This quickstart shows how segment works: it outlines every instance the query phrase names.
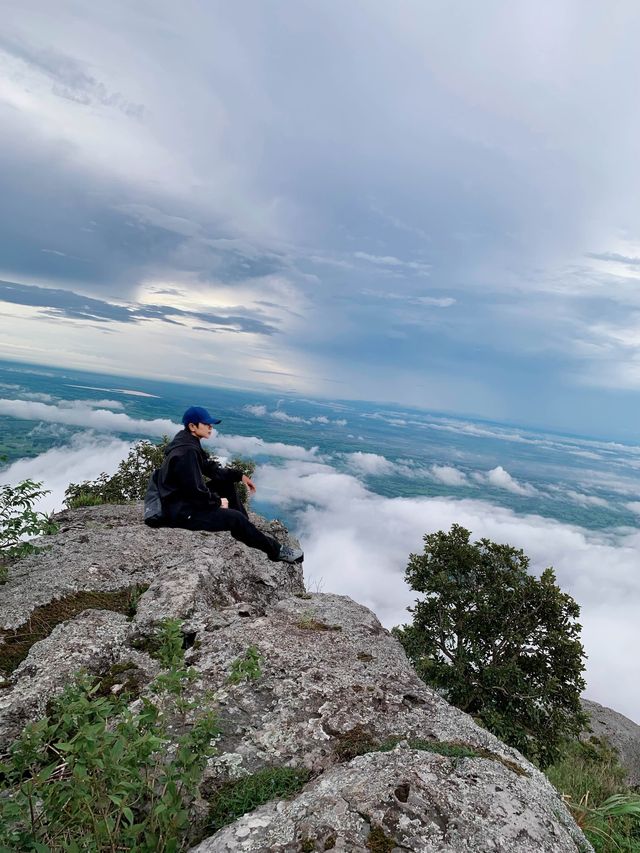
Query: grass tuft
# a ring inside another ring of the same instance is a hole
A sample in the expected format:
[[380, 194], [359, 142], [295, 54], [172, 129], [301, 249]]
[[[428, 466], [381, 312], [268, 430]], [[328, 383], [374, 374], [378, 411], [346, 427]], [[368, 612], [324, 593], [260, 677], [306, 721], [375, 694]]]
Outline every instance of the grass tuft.
[[376, 825], [372, 825], [366, 844], [367, 849], [374, 853], [390, 853], [396, 846], [394, 839], [386, 835], [382, 827]]
[[400, 743], [405, 741], [410, 749], [435, 753], [451, 759], [474, 758], [483, 758], [501, 763], [508, 769], [518, 775], [527, 776], [526, 771], [518, 765], [489, 750], [460, 742], [452, 741], [432, 741], [424, 739], [413, 739], [402, 736], [391, 736], [383, 741], [379, 741], [370, 730], [360, 724], [351, 729], [338, 735], [335, 744], [334, 749], [339, 760], [346, 762], [358, 756], [374, 752], [388, 752], [392, 750]]
[[130, 616], [135, 615], [135, 608], [141, 595], [149, 586], [135, 585], [124, 589], [108, 592], [94, 592], [82, 591], [36, 608], [27, 621], [17, 628], [9, 630], [0, 630], [0, 674], [9, 675], [26, 658], [31, 647], [35, 643], [49, 636], [55, 627], [63, 622], [73, 618], [86, 609], [99, 609], [108, 610]]
[[269, 767], [241, 779], [227, 783], [216, 791], [210, 799], [209, 820], [208, 830], [212, 833], [233, 822], [243, 815], [272, 800], [289, 797], [298, 792], [309, 779], [309, 770], [284, 767]]
[[603, 739], [593, 738], [589, 742], [571, 741], [565, 745], [561, 760], [546, 769], [546, 775], [562, 796], [577, 823], [592, 845], [597, 853], [638, 853], [640, 849], [640, 797], [629, 789], [625, 781], [625, 770], [620, 766], [617, 754]]
[[309, 612], [305, 612], [296, 623], [296, 625], [299, 629], [315, 631], [342, 631], [342, 627], [338, 625], [330, 625], [317, 619]]

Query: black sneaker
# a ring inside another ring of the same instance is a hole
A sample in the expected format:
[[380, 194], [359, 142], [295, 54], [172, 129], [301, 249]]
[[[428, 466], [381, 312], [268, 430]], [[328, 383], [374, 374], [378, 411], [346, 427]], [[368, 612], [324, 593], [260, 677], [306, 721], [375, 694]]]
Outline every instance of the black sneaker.
[[304, 554], [302, 549], [293, 547], [281, 543], [279, 552], [275, 560], [278, 561], [283, 561], [289, 563], [301, 563], [304, 558]]

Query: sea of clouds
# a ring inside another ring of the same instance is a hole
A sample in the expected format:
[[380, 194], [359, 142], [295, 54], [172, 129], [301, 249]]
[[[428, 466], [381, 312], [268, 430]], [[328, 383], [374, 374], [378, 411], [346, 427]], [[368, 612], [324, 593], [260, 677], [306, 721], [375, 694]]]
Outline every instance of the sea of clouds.
[[[582, 637], [587, 653], [587, 696], [617, 710], [640, 722], [640, 664], [636, 652], [639, 636], [637, 613], [640, 605], [639, 530], [592, 531], [535, 515], [524, 515], [481, 499], [457, 499], [453, 497], [384, 497], [366, 486], [367, 475], [385, 473], [391, 463], [379, 454], [353, 453], [334, 458], [322, 455], [317, 448], [262, 441], [259, 437], [215, 435], [210, 446], [223, 458], [237, 453], [269, 459], [256, 469], [257, 498], [295, 519], [295, 532], [305, 548], [304, 570], [309, 589], [348, 595], [372, 609], [387, 628], [407, 621], [414, 595], [402, 579], [409, 553], [421, 551], [423, 534], [459, 523], [471, 530], [474, 538], [486, 537], [522, 548], [531, 559], [531, 570], [536, 573], [553, 564], [560, 586], [574, 597], [581, 606]], [[67, 444], [30, 459], [19, 460], [0, 473], [0, 484], [29, 478], [42, 481], [50, 492], [38, 508], [50, 512], [61, 508], [67, 483], [96, 478], [102, 471], [113, 472], [132, 444], [113, 435], [112, 431], [155, 436], [174, 433], [180, 426], [167, 420], [140, 421], [103, 407], [50, 405], [38, 401], [9, 401], [14, 404], [24, 402], [24, 407], [11, 407], [13, 415], [88, 428], [72, 436]], [[513, 490], [527, 489], [501, 467], [478, 475], [484, 482]], [[431, 466], [433, 479], [455, 486], [467, 482], [462, 472], [447, 466]]]

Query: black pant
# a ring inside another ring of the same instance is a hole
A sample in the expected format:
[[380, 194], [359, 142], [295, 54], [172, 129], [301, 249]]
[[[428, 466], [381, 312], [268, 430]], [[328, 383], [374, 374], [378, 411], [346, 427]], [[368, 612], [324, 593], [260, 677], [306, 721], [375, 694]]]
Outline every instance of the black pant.
[[247, 510], [239, 497], [236, 484], [216, 480], [209, 483], [210, 490], [216, 493], [222, 498], [227, 498], [229, 509], [238, 511], [248, 518]]
[[239, 499], [233, 482], [224, 487], [216, 482], [217, 492], [222, 497], [227, 497], [229, 504], [229, 509], [215, 509], [211, 507], [197, 508], [181, 512], [177, 514], [169, 513], [171, 520], [172, 526], [195, 530], [203, 530], [213, 532], [229, 531], [234, 538], [250, 547], [259, 549], [272, 559], [277, 557], [280, 549], [280, 545], [277, 540], [264, 534], [249, 521], [246, 510]]

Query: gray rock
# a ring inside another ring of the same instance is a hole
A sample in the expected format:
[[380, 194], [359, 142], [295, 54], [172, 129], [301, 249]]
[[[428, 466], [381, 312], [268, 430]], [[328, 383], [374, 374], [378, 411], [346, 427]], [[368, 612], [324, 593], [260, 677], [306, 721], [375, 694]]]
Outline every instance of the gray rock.
[[587, 730], [580, 735], [584, 740], [593, 735], [599, 738], [603, 738], [617, 751], [620, 763], [625, 769], [627, 773], [627, 782], [632, 787], [640, 787], [640, 726], [625, 716], [611, 709], [589, 700], [582, 700], [583, 710], [590, 716], [590, 724]]
[[278, 853], [329, 849], [363, 853], [373, 850], [467, 853], [557, 853], [590, 849], [559, 801], [550, 796], [547, 789], [493, 761], [481, 758], [448, 758], [441, 755], [399, 747], [389, 753], [370, 753], [327, 771], [291, 801], [272, 802], [243, 817], [192, 849], [191, 853], [237, 853], [263, 851]]
[[[321, 847], [334, 836], [335, 850], [366, 850], [372, 826], [404, 850], [590, 851], [557, 793], [538, 770], [463, 713], [450, 706], [419, 679], [400, 646], [368, 609], [343, 596], [304, 593], [301, 567], [269, 562], [265, 556], [236, 542], [227, 534], [205, 534], [179, 530], [150, 530], [141, 524], [138, 507], [100, 507], [64, 513], [62, 531], [41, 541], [50, 548], [11, 567], [0, 605], [0, 625], [7, 629], [22, 625], [37, 607], [80, 590], [112, 590], [147, 583], [133, 618], [104, 611], [86, 611], [63, 623], [33, 647], [0, 694], [0, 734], [6, 746], [28, 719], [35, 719], [81, 668], [102, 674], [115, 663], [135, 662], [142, 691], [158, 672], [158, 663], [136, 649], [164, 618], [180, 618], [188, 647], [185, 657], [198, 676], [186, 689], [199, 709], [214, 708], [223, 730], [200, 791], [212, 793], [226, 782], [274, 765], [308, 769], [314, 780], [292, 802], [268, 804], [207, 839], [198, 850], [300, 850], [301, 839]], [[257, 678], [231, 683], [228, 677], [250, 647], [257, 647], [261, 668]], [[473, 749], [476, 757], [454, 759], [414, 748], [419, 740], [437, 744], [462, 744]], [[256, 521], [284, 542], [288, 533], [279, 525]], [[390, 740], [406, 747], [383, 753], [377, 749]], [[207, 806], [199, 799], [194, 814], [203, 815]]]
[[[317, 593], [309, 597], [291, 597], [269, 608], [260, 618], [236, 618], [223, 628], [199, 635], [200, 648], [189, 658], [200, 674], [203, 683], [218, 690], [216, 697], [226, 724], [219, 750], [242, 755], [244, 768], [252, 769], [271, 762], [304, 767], [319, 773], [357, 748], [393, 737], [459, 741], [493, 752], [531, 772], [536, 772], [521, 755], [475, 724], [469, 716], [449, 705], [421, 681], [407, 660], [401, 645], [382, 627], [372, 611], [344, 596]], [[232, 686], [225, 683], [233, 663], [251, 644], [257, 647], [263, 659], [261, 679]]]

